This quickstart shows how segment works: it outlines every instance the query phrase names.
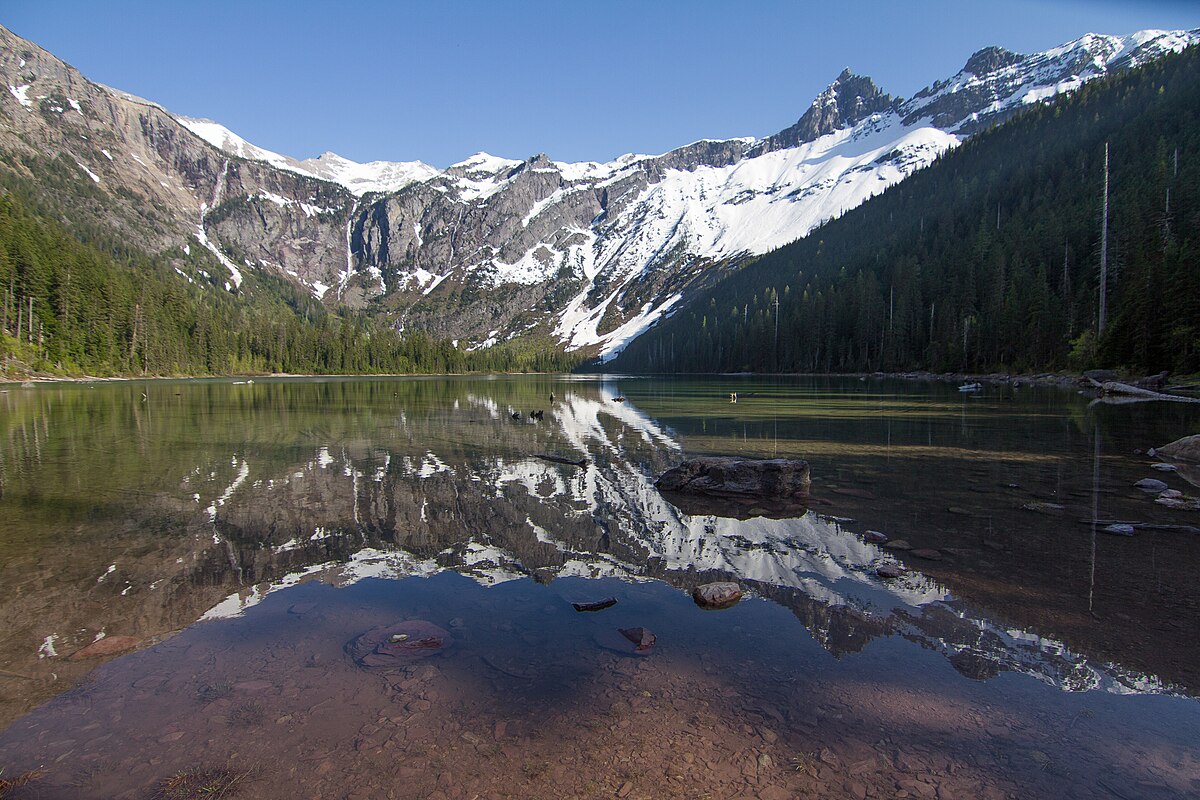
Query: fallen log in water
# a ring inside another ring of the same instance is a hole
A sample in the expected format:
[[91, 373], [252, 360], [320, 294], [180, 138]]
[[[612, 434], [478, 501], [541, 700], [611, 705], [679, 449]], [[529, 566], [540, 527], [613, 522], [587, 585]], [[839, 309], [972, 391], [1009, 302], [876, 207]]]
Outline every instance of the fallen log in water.
[[1189, 397], [1167, 394], [1116, 381], [1110, 381], [1100, 382], [1092, 379], [1091, 383], [1099, 390], [1102, 396], [1134, 397], [1149, 400], [1155, 400], [1190, 403], [1200, 403], [1200, 398]]

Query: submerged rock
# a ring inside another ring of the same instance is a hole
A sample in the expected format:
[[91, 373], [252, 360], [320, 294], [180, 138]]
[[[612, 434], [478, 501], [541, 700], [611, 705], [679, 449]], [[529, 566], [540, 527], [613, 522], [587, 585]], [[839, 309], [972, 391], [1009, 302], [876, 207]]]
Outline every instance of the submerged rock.
[[1134, 528], [1131, 524], [1116, 523], [1103, 527], [1100, 532], [1114, 535], [1129, 536], [1133, 536], [1135, 532]]
[[1150, 478], [1146, 478], [1136, 482], [1133, 486], [1147, 492], [1159, 493], [1169, 488], [1167, 484], [1161, 480]]
[[76, 661], [119, 654], [134, 649], [141, 642], [137, 637], [117, 635], [115, 636], [107, 636], [95, 641], [70, 655], [69, 660]]
[[404, 666], [415, 660], [438, 654], [453, 644], [453, 639], [449, 632], [429, 622], [422, 620], [410, 620], [372, 629], [346, 644], [346, 651], [360, 667], [374, 669]]
[[627, 639], [634, 644], [635, 651], [642, 652], [649, 650], [656, 643], [656, 635], [644, 627], [634, 627], [636, 628], [619, 629], [619, 632]]
[[730, 582], [714, 582], [695, 587], [691, 595], [695, 603], [702, 608], [716, 610], [729, 608], [738, 603], [744, 594], [738, 583]]
[[884, 543], [883, 546], [890, 549], [901, 550], [911, 550], [911, 545], [906, 540], [900, 539], [896, 539]]
[[917, 548], [910, 551], [913, 556], [923, 559], [937, 561], [942, 560], [943, 556], [941, 552], [935, 549], [929, 548]]

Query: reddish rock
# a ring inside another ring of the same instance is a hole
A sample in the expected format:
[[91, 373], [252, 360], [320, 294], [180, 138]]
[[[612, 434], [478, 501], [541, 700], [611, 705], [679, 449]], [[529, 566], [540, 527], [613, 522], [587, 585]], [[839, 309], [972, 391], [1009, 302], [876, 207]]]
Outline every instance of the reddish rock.
[[927, 548], [918, 548], [910, 551], [913, 556], [923, 559], [937, 561], [943, 558], [941, 552], [935, 549]]
[[887, 535], [877, 531], [869, 530], [864, 533], [863, 538], [868, 542], [875, 544], [881, 544], [885, 543], [890, 539]]
[[69, 656], [69, 660], [76, 661], [94, 658], [112, 656], [134, 649], [141, 641], [136, 637], [116, 635], [118, 636], [107, 636], [88, 645]]
[[656, 643], [656, 635], [644, 627], [636, 627], [627, 629], [619, 629], [619, 632], [634, 644], [636, 651], [642, 652], [650, 649]]
[[380, 669], [404, 665], [418, 659], [438, 654], [453, 644], [453, 639], [449, 632], [429, 622], [422, 620], [409, 620], [391, 625], [374, 628], [347, 644], [346, 651], [361, 667]]
[[893, 564], [885, 564], [877, 568], [875, 572], [877, 576], [883, 579], [896, 579], [904, 576], [906, 571], [902, 566]]

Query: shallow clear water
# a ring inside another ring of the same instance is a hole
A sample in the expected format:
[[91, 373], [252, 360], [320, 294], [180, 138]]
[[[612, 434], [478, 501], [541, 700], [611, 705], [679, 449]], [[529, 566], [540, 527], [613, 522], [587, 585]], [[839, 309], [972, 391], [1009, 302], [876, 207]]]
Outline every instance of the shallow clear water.
[[[193, 381], [11, 387], [0, 399], [0, 601], [6, 628], [0, 650], [0, 767], [8, 774], [45, 764], [47, 774], [25, 791], [56, 797], [145, 797], [173, 776], [218, 769], [244, 775], [246, 797], [593, 797], [963, 796], [1185, 797], [1200, 791], [1200, 661], [1196, 643], [1200, 535], [1175, 528], [1115, 537], [1097, 532], [1093, 519], [1197, 526], [1200, 513], [1166, 508], [1132, 484], [1154, 476], [1191, 495], [1190, 474], [1157, 472], [1139, 451], [1200, 430], [1200, 411], [1181, 405], [1094, 406], [1070, 391], [1031, 387], [961, 394], [952, 386], [855, 379], [570, 379], [543, 376], [515, 378]], [[652, 480], [686, 455], [800, 456], [813, 464], [812, 510], [802, 516], [775, 520], [744, 504], [723, 514], [684, 514], [655, 491]], [[344, 649], [364, 631], [404, 620], [424, 620], [445, 630], [445, 643], [391, 670], [362, 670]], [[751, 595], [729, 611], [702, 612], [687, 594], [699, 582], [737, 579]], [[939, 561], [865, 542], [869, 528], [938, 552]], [[658, 640], [642, 657], [615, 631], [645, 626]], [[613, 596], [618, 604], [601, 612], [578, 614], [569, 604]], [[901, 580], [881, 581], [873, 570], [899, 560], [911, 569]], [[537, 458], [538, 453], [589, 461], [583, 468]], [[82, 651], [103, 634], [113, 652]]]

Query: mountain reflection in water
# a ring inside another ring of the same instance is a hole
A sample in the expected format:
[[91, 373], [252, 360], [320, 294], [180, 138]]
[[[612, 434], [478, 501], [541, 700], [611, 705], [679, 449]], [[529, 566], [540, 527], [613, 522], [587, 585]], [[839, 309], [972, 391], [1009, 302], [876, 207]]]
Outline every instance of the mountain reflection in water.
[[[696, 450], [691, 437], [648, 415], [638, 404], [637, 383], [533, 378], [488, 380], [260, 381], [251, 385], [199, 382], [43, 387], [5, 396], [0, 537], [5, 585], [15, 587], [0, 600], [11, 633], [0, 645], [0, 668], [27, 679], [2, 696], [6, 722], [84, 676], [96, 661], [68, 661], [67, 656], [103, 636], [133, 636], [146, 645], [196, 621], [241, 618], [269, 595], [311, 580], [342, 588], [369, 578], [396, 580], [454, 571], [487, 588], [530, 579], [544, 585], [560, 578], [653, 582], [683, 590], [714, 580], [732, 580], [798, 619], [818, 645], [836, 657], [863, 652], [872, 641], [891, 638], [941, 655], [963, 676], [987, 682], [1003, 673], [1024, 675], [1066, 691], [1102, 690], [1114, 694], [1189, 694], [1176, 683], [1079, 649], [1019, 619], [1000, 619], [913, 566], [899, 579], [884, 582], [874, 574], [879, 565], [896, 563], [894, 552], [864, 541], [844, 502], [791, 519], [684, 513], [654, 489], [654, 478]], [[737, 423], [722, 406], [694, 437], [710, 449], [714, 430]], [[772, 616], [745, 611], [740, 622], [769, 637]], [[895, 413], [937, 414], [936, 405], [923, 399]], [[881, 506], [911, 502], [876, 486]], [[547, 461], [538, 454], [587, 460], [582, 466]], [[833, 433], [849, 453], [861, 444]]]

